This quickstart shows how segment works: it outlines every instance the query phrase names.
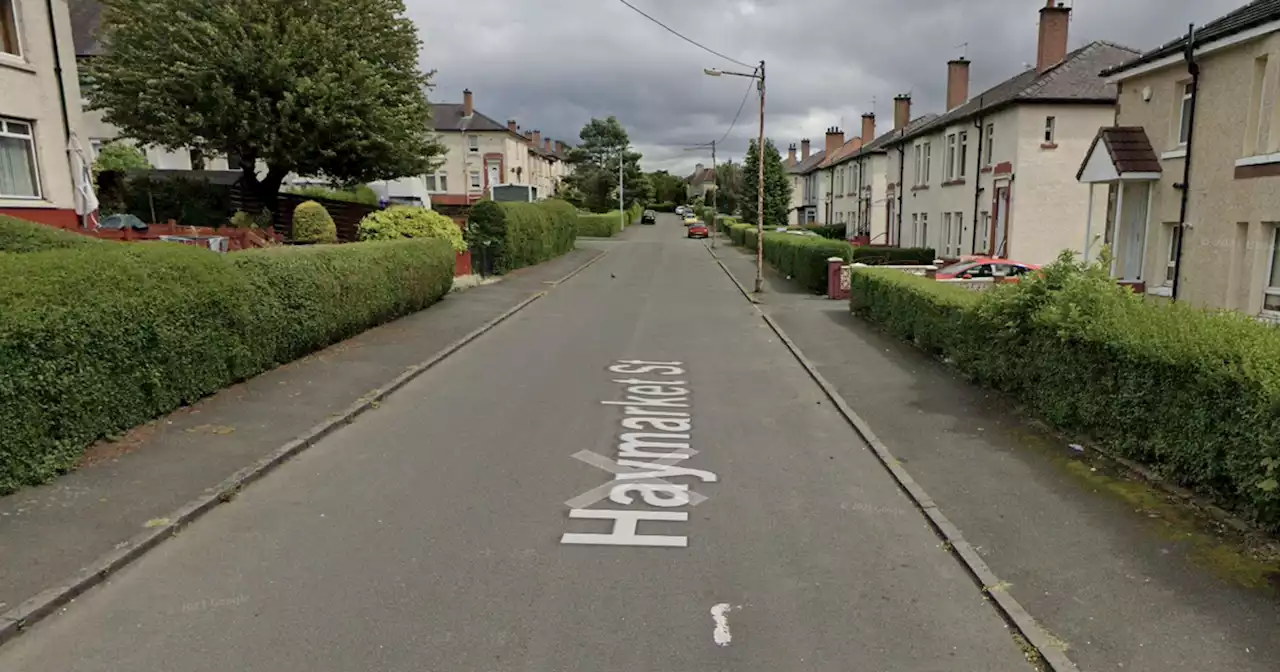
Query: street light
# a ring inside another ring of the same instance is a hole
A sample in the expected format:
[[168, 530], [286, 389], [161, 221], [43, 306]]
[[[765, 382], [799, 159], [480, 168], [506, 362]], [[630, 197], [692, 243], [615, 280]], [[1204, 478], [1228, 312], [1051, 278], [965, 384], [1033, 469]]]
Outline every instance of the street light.
[[757, 211], [757, 257], [756, 262], [757, 270], [754, 290], [756, 294], [762, 292], [763, 286], [764, 208], [764, 125], [765, 103], [765, 61], [761, 60], [755, 72], [751, 73], [745, 73], [725, 71], [713, 68], [704, 68], [704, 74], [714, 77], [727, 75], [757, 79], [760, 95], [759, 118], [759, 128], [757, 148], [758, 154], [758, 188]]

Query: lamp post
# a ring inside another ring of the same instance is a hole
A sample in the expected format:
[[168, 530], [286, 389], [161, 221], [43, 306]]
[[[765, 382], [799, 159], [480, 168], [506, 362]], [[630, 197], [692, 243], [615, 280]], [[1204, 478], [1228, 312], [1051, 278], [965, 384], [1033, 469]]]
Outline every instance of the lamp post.
[[743, 73], [726, 71], [710, 68], [704, 68], [704, 74], [716, 77], [727, 75], [752, 78], [758, 80], [758, 89], [760, 94], [758, 144], [757, 142], [758, 160], [757, 236], [755, 294], [763, 291], [764, 204], [764, 140], [765, 88], [765, 61], [761, 60], [755, 72], [751, 73]]

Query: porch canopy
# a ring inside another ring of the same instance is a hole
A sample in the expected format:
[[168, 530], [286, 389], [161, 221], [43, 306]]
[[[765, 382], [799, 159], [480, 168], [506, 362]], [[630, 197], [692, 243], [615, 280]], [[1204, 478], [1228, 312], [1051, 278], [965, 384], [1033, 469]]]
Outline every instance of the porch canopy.
[[1160, 179], [1162, 171], [1159, 159], [1142, 127], [1110, 127], [1099, 129], [1077, 173], [1077, 180], [1090, 186], [1084, 258], [1087, 262], [1093, 239], [1094, 187], [1098, 184], [1118, 185], [1116, 213], [1124, 213], [1123, 204], [1126, 187], [1136, 183], [1149, 183], [1144, 185], [1149, 194], [1149, 184]]

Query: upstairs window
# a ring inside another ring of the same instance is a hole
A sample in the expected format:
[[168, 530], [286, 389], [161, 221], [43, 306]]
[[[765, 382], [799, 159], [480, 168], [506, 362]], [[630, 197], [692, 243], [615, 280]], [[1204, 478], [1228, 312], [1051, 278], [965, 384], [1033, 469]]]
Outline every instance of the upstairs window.
[[19, 57], [23, 56], [22, 54], [18, 31], [16, 4], [15, 0], [0, 0], [0, 53], [4, 53]]
[[1181, 85], [1181, 92], [1179, 120], [1179, 127], [1178, 142], [1180, 146], [1185, 146], [1189, 139], [1191, 128], [1191, 116], [1192, 106], [1191, 102], [1194, 96], [1194, 87], [1192, 82], [1187, 82]]
[[1043, 142], [1046, 144], [1051, 144], [1055, 143], [1056, 133], [1056, 117], [1047, 115], [1045, 123], [1044, 138]]

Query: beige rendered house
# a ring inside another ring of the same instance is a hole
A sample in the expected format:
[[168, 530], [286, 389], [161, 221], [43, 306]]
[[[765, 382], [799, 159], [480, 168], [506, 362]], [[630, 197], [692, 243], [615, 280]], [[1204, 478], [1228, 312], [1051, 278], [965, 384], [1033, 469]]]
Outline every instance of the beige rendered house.
[[847, 160], [861, 148], [863, 141], [861, 135], [845, 140], [843, 132], [837, 127], [833, 127], [827, 132], [828, 146], [824, 160], [819, 164], [818, 177], [822, 199], [819, 209], [819, 222], [828, 225], [844, 225], [853, 217], [856, 204], [856, 195], [851, 193], [854, 179], [852, 167], [847, 164]]
[[803, 139], [800, 144], [800, 155], [796, 158], [793, 145], [789, 150], [789, 155], [784, 167], [792, 183], [792, 192], [788, 215], [788, 226], [812, 224], [817, 221], [820, 201], [819, 196], [820, 181], [817, 170], [825, 158], [825, 150], [810, 154], [810, 139]]
[[[893, 185], [898, 202], [895, 244], [934, 247], [940, 257], [951, 258], [974, 254], [996, 256], [1034, 264], [1050, 263], [1063, 249], [1081, 249], [1090, 215], [1089, 189], [1075, 180], [1080, 158], [1101, 127], [1112, 124], [1116, 91], [1098, 73], [1136, 57], [1138, 52], [1105, 42], [1094, 42], [1068, 52], [1069, 9], [1051, 1], [1040, 10], [1037, 64], [971, 98], [969, 94], [969, 61], [960, 58], [947, 63], [947, 112], [887, 143], [890, 174], [903, 176]], [[1105, 212], [1103, 203], [1093, 205], [1093, 218], [1100, 220]]]
[[1259, 0], [1103, 74], [1120, 89], [1113, 128], [1102, 129], [1079, 169], [1080, 181], [1094, 187], [1099, 201], [1108, 204], [1106, 220], [1095, 220], [1093, 257], [1104, 242], [1113, 245], [1112, 275], [1151, 295], [1186, 301], [1198, 306], [1231, 309], [1273, 320], [1280, 319], [1280, 107], [1275, 106], [1280, 83], [1280, 0]]
[[83, 136], [79, 104], [80, 94], [68, 7], [65, 0], [0, 0], [0, 213], [51, 224], [78, 223], [77, 208], [93, 210], [97, 203], [86, 199], [81, 189], [87, 187], [88, 149], [80, 146]]

